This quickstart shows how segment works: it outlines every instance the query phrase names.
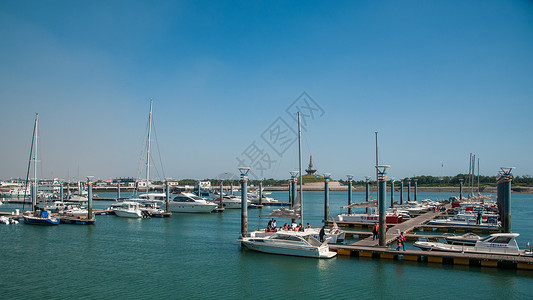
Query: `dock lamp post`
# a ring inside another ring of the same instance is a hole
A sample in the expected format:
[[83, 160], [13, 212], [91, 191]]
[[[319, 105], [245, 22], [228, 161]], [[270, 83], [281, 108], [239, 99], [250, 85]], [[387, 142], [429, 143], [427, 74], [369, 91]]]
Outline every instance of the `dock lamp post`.
[[241, 184], [241, 236], [243, 237], [247, 236], [248, 223], [247, 216], [247, 189], [248, 177], [247, 175], [251, 168], [247, 167], [239, 167]]
[[507, 233], [511, 233], [511, 183], [513, 179], [513, 175], [511, 174], [511, 170], [515, 167], [502, 167], [500, 172], [500, 176], [497, 183], [497, 198], [498, 208], [501, 212], [500, 216], [501, 220], [502, 232]]
[[385, 203], [386, 195], [386, 181], [387, 183], [386, 170], [391, 167], [388, 165], [381, 165], [376, 167], [378, 174], [378, 188], [379, 190], [378, 195], [379, 225], [379, 234], [378, 232], [379, 240], [379, 246], [384, 247], [386, 246], [386, 207]]
[[[93, 200], [92, 187], [93, 183], [92, 182], [92, 178], [95, 176], [87, 176], [88, 194], [88, 212], [87, 219], [92, 219], [93, 217], [92, 204]], [[81, 196], [81, 192], [80, 190], [80, 194]]]
[[324, 223], [325, 225], [328, 221], [329, 217], [329, 182], [331, 174], [329, 173], [325, 173], [323, 174], [324, 178], [324, 185], [325, 189], [324, 198]]
[[[366, 202], [370, 201], [369, 200], [369, 187], [371, 176], [365, 176], [366, 190]], [[368, 207], [366, 207], [366, 214], [369, 214], [370, 208]]]
[[[352, 204], [352, 189], [353, 179], [354, 175], [350, 174], [348, 174], [347, 176], [346, 174], [348, 181], [348, 206]], [[348, 208], [348, 214], [350, 214], [352, 213], [352, 209], [350, 208]]]

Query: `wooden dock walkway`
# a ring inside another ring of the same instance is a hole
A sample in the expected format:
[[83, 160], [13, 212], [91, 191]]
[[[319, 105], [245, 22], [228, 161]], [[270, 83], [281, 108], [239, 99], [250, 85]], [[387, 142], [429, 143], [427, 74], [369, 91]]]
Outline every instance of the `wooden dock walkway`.
[[[386, 231], [386, 244], [392, 243], [399, 235], [399, 233], [404, 232], [404, 233], [409, 232], [427, 222], [437, 217], [443, 213], [430, 211], [391, 227]], [[355, 245], [365, 247], [374, 247], [378, 246], [379, 241], [377, 239], [373, 241], [372, 236], [368, 237], [353, 244]]]
[[515, 255], [505, 255], [449, 252], [435, 251], [408, 250], [404, 251], [399, 251], [386, 247], [374, 247], [360, 246], [353, 244], [351, 245], [330, 245], [330, 250], [335, 251], [340, 255], [399, 260], [421, 262], [474, 266], [501, 268], [514, 268], [522, 270], [533, 270], [533, 256]]
[[[426, 239], [431, 238], [436, 239], [445, 237], [445, 235], [439, 234], [428, 234], [408, 233], [403, 234], [405, 235], [406, 239], [412, 241], [416, 241], [421, 238], [425, 238]], [[350, 237], [350, 236], [354, 237], [357, 236], [361, 239], [368, 238], [366, 237], [372, 236], [372, 232], [370, 231], [361, 231], [345, 230], [345, 232], [346, 236]]]

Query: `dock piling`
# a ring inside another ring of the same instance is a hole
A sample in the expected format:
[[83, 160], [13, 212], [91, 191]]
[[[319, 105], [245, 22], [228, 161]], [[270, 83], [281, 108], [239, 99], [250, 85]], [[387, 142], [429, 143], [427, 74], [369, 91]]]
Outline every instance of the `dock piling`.
[[386, 246], [386, 199], [386, 184], [387, 180], [386, 175], [386, 169], [391, 166], [385, 165], [380, 166], [375, 166], [378, 173], [378, 199], [379, 221], [379, 231], [378, 235], [379, 239], [379, 246], [384, 247]]
[[498, 205], [501, 212], [502, 232], [507, 233], [511, 233], [511, 184], [513, 177], [511, 173], [512, 167], [502, 167], [500, 173], [500, 177], [497, 184]]
[[[365, 176], [366, 182], [365, 181], [366, 185], [365, 189], [366, 191], [366, 202], [370, 201], [369, 200], [369, 192], [370, 178], [372, 177], [368, 176]], [[370, 212], [370, 208], [368, 207], [366, 207], [366, 214], [369, 214]]]
[[390, 208], [393, 208], [394, 206], [394, 181], [395, 181], [393, 177], [391, 180], [391, 199]]
[[248, 230], [247, 209], [247, 185], [248, 179], [247, 175], [251, 168], [247, 167], [241, 167], [239, 168], [238, 168], [240, 172], [241, 184], [241, 236], [243, 237], [247, 236], [248, 233], [247, 228]]
[[330, 173], [324, 173], [324, 187], [325, 191], [324, 196], [324, 223], [325, 225], [329, 218], [329, 185]]
[[262, 203], [263, 197], [263, 189], [262, 182], [260, 182], [259, 187], [259, 191], [258, 196], [259, 194], [259, 205], [261, 206], [264, 204]]
[[460, 189], [459, 200], [462, 200], [463, 199], [462, 194], [463, 196], [463, 181], [465, 180], [461, 179], [459, 180], [460, 182]]
[[[346, 175], [348, 179], [348, 206], [352, 204], [352, 184], [354, 175], [349, 174], [347, 175]], [[348, 214], [352, 214], [352, 209], [350, 208], [348, 208]]]
[[400, 205], [404, 204], [403, 203], [403, 195], [404, 183], [403, 179], [399, 182], [401, 182], [400, 195]]
[[121, 196], [121, 192], [120, 181], [117, 185], [117, 202], [120, 198]]
[[[92, 204], [93, 200], [92, 187], [93, 185], [92, 180], [93, 176], [87, 176], [88, 194], [88, 212], [87, 219], [92, 219], [93, 217], [93, 211]], [[81, 196], [81, 191], [79, 191], [79, 192]]]
[[414, 179], [414, 201], [417, 202], [417, 185], [418, 179]]
[[60, 182], [60, 199], [58, 200], [63, 201], [64, 201], [64, 193], [63, 182]]
[[411, 188], [411, 179], [408, 179], [408, 186], [407, 191], [408, 195], [407, 200], [409, 203], [411, 200], [411, 196], [410, 192]]
[[165, 182], [165, 192], [166, 196], [165, 200], [166, 206], [166, 212], [169, 213], [170, 211], [170, 191], [169, 184], [168, 180], [166, 181]]

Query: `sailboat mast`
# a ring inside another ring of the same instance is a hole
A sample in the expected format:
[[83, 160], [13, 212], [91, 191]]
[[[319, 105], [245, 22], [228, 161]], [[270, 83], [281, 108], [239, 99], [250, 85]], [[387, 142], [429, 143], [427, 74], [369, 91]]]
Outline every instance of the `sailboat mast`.
[[376, 153], [375, 157], [376, 161], [376, 194], [377, 198], [375, 199], [379, 199], [379, 190], [378, 186], [379, 184], [378, 175], [378, 171], [377, 166], [379, 166], [378, 145], [378, 132], [375, 132], [375, 147]]
[[299, 174], [300, 178], [299, 182], [300, 204], [300, 214], [301, 224], [304, 224], [303, 213], [303, 195], [302, 186], [303, 182], [302, 167], [302, 161], [301, 140], [301, 128], [300, 113], [299, 111], [297, 115], [298, 117], [298, 139], [299, 159]]
[[152, 105], [153, 101], [151, 98], [150, 103], [149, 119], [148, 130], [147, 151], [146, 170], [146, 191], [148, 194], [149, 190], [149, 181], [150, 161], [150, 154], [151, 138], [151, 134], [152, 114]]
[[38, 113], [36, 113], [35, 126], [34, 135], [33, 139], [34, 137], [35, 144], [34, 142], [35, 147], [34, 156], [33, 155], [34, 161], [34, 190], [32, 198], [32, 211], [35, 212], [35, 208], [37, 199], [38, 186], [37, 181], [37, 162], [38, 154], [37, 156], [38, 146]]
[[[24, 206], [27, 193], [30, 173], [31, 168], [31, 164], [33, 156], [33, 152], [35, 140], [35, 136], [36, 126], [37, 122], [35, 121], [32, 135], [32, 139], [31, 144], [29, 157], [28, 162], [27, 174], [25, 184], [24, 196], [23, 207], [23, 212], [24, 210]], [[31, 198], [31, 193], [30, 196]]]
[[479, 169], [480, 162], [478, 157], [478, 164], [477, 168], [478, 172], [477, 177], [477, 191], [479, 195], [480, 192], [480, 167]]

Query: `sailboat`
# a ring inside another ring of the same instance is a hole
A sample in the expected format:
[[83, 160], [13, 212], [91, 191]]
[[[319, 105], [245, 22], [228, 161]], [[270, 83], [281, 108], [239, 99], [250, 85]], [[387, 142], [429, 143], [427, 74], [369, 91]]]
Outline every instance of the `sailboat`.
[[[251, 232], [249, 236], [239, 238], [241, 242], [246, 248], [253, 250], [266, 253], [307, 257], [318, 258], [333, 258], [337, 253], [329, 250], [328, 242], [331, 238], [327, 238], [322, 243], [314, 237], [313, 232], [299, 231], [280, 231], [272, 233], [266, 233], [263, 231], [259, 230]], [[302, 177], [300, 175], [300, 188], [298, 196], [293, 209], [282, 208], [274, 211], [269, 217], [287, 218], [295, 220], [299, 218], [303, 225], [303, 208]], [[302, 174], [301, 135], [300, 112], [298, 112], [299, 170], [299, 174]]]
[[[146, 165], [146, 193], [130, 199], [124, 199], [124, 205], [115, 205], [114, 210], [117, 216], [122, 217], [128, 217], [141, 218], [144, 211], [151, 215], [155, 215], [163, 213], [165, 211], [153, 206], [162, 205], [166, 199], [166, 194], [162, 193], [149, 193], [150, 159], [151, 141], [152, 119], [152, 113], [153, 101], [151, 98], [150, 102], [150, 106], [148, 124], [147, 146]], [[126, 211], [126, 213], [116, 212], [122, 210]], [[134, 203], [141, 204], [139, 205], [134, 205]], [[148, 206], [143, 208], [141, 205]]]
[[37, 152], [38, 138], [37, 140], [38, 132], [38, 119], [39, 115], [36, 112], [32, 142], [32, 146], [30, 152], [30, 159], [33, 152], [34, 172], [34, 181], [32, 184], [32, 191], [31, 195], [32, 201], [32, 212], [23, 216], [24, 221], [26, 224], [37, 225], [58, 225], [61, 219], [51, 217], [48, 211], [44, 210], [38, 210], [36, 205], [37, 199], [38, 182], [37, 181]]

